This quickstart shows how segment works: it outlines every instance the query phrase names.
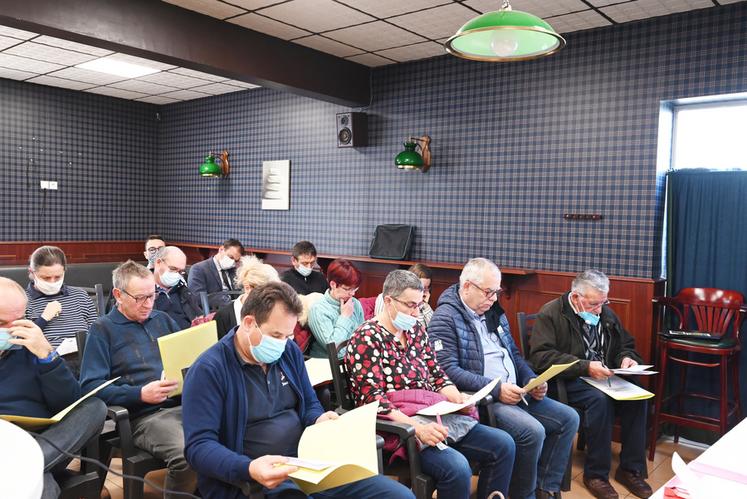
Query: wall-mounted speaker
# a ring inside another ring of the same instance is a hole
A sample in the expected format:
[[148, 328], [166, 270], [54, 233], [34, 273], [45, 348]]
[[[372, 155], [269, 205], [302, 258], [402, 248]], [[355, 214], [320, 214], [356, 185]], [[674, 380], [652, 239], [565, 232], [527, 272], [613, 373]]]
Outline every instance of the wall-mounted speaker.
[[367, 146], [367, 114], [360, 112], [347, 112], [336, 114], [337, 147], [356, 147]]

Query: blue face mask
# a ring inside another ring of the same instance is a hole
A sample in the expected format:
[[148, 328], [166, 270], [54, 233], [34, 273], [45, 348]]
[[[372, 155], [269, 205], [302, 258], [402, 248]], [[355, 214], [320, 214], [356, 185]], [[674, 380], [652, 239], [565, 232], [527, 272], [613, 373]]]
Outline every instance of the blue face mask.
[[406, 331], [410, 330], [414, 327], [417, 322], [417, 318], [407, 314], [397, 311], [396, 316], [392, 319], [391, 315], [387, 308], [387, 313], [394, 327], [400, 330]]
[[250, 351], [255, 360], [264, 364], [269, 364], [277, 361], [282, 355], [286, 347], [287, 338], [281, 340], [273, 337], [265, 336], [257, 325], [257, 329], [260, 331], [261, 337], [260, 345], [254, 346], [249, 344]]
[[168, 271], [161, 274], [160, 279], [163, 285], [170, 288], [175, 286], [182, 280], [182, 276], [177, 272]]
[[587, 311], [578, 312], [579, 317], [581, 317], [585, 322], [587, 324], [591, 326], [597, 326], [600, 320], [600, 316]]
[[0, 351], [18, 349], [22, 346], [11, 344], [9, 341], [12, 337], [7, 328], [0, 328]]
[[299, 265], [296, 270], [298, 271], [298, 273], [305, 277], [307, 277], [312, 273], [312, 269], [311, 267], [307, 267], [303, 265]]

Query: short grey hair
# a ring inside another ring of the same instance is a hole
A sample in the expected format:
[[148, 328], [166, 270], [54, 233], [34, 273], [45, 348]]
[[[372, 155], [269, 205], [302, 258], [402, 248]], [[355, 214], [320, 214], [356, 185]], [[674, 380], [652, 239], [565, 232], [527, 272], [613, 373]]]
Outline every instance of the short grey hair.
[[418, 276], [411, 272], [406, 270], [394, 270], [389, 273], [384, 281], [382, 293], [383, 296], [398, 297], [405, 291], [408, 289], [413, 289], [423, 292], [423, 285]]
[[25, 289], [19, 284], [15, 281], [11, 279], [4, 277], [0, 277], [0, 296], [4, 298], [6, 297], [6, 293], [11, 292], [16, 292], [20, 296], [27, 302], [28, 298]]
[[594, 269], [587, 269], [577, 274], [572, 283], [571, 291], [576, 293], [583, 294], [590, 288], [597, 290], [604, 293], [609, 293], [609, 279], [605, 274], [598, 270]]
[[131, 260], [129, 260], [116, 268], [112, 273], [113, 277], [112, 279], [113, 287], [121, 290], [125, 290], [130, 281], [133, 277], [146, 278], [151, 277], [154, 275], [144, 266]]
[[482, 284], [484, 275], [487, 273], [495, 273], [500, 280], [501, 276], [501, 272], [495, 263], [485, 258], [473, 258], [468, 261], [463, 268], [459, 280], [461, 288], [469, 281]]
[[168, 256], [174, 253], [179, 253], [184, 254], [184, 252], [179, 248], [175, 246], [165, 246], [158, 249], [155, 254], [155, 259], [165, 260]]

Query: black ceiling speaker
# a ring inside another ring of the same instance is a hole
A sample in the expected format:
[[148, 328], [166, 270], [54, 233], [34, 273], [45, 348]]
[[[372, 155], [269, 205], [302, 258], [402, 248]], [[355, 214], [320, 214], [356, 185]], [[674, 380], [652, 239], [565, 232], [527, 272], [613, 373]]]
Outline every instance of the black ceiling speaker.
[[367, 146], [367, 114], [360, 112], [347, 112], [336, 114], [337, 147], [356, 147]]

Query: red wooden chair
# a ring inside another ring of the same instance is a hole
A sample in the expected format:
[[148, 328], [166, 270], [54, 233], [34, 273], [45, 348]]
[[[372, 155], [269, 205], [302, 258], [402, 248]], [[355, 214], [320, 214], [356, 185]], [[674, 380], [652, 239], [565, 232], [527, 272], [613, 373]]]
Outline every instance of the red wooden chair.
[[[658, 297], [653, 299], [655, 306], [674, 311], [679, 322], [678, 329], [703, 331], [723, 335], [718, 339], [695, 339], [666, 336], [666, 329], [658, 334], [659, 370], [654, 415], [649, 451], [649, 461], [654, 457], [659, 424], [670, 423], [675, 424], [675, 443], [679, 437], [679, 425], [717, 432], [722, 435], [726, 433], [730, 416], [736, 416], [735, 423], [742, 419], [739, 392], [739, 361], [740, 343], [739, 330], [743, 317], [744, 296], [739, 292], [714, 288], [684, 288], [675, 297]], [[687, 371], [689, 366], [720, 369], [720, 386], [718, 395], [686, 390]], [[683, 402], [686, 397], [701, 399], [717, 403], [719, 408], [719, 418], [685, 412]], [[679, 364], [678, 391], [664, 398], [669, 363]], [[668, 402], [676, 402], [674, 409], [664, 412]], [[733, 390], [733, 400], [729, 401], [729, 380]]]

